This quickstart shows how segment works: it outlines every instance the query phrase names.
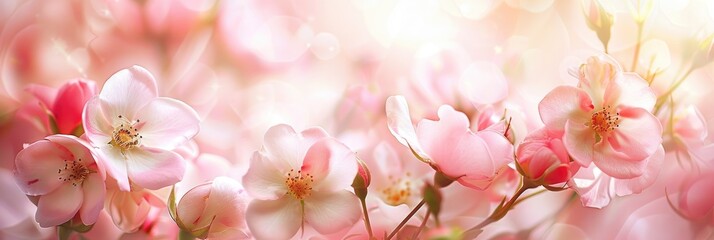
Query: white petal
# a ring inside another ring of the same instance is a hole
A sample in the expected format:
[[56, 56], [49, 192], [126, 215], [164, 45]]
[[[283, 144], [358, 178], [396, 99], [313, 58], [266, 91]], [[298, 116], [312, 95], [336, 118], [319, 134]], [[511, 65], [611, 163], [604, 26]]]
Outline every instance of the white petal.
[[136, 119], [140, 121], [137, 125], [139, 129], [138, 132], [142, 137], [141, 144], [146, 146], [171, 150], [193, 138], [199, 132], [199, 118], [196, 112], [189, 106], [184, 103], [174, 99], [168, 98], [154, 98], [145, 105], [136, 115]]
[[414, 126], [412, 123], [407, 103], [404, 97], [400, 95], [390, 96], [386, 102], [386, 111], [389, 129], [393, 136], [402, 144], [411, 148], [414, 153], [420, 158], [426, 161], [430, 161], [428, 156], [419, 143]]
[[313, 192], [312, 196], [305, 200], [305, 220], [314, 228], [319, 232], [323, 234], [336, 232], [343, 229], [350, 227], [356, 223], [361, 218], [360, 203], [357, 197], [352, 193], [346, 190], [341, 190], [334, 192]]
[[286, 196], [276, 200], [254, 200], [248, 205], [246, 216], [247, 224], [253, 235], [257, 239], [290, 239], [300, 229], [302, 221], [302, 209], [299, 201], [289, 196]]
[[120, 115], [129, 119], [134, 119], [135, 113], [151, 100], [158, 96], [158, 92], [155, 79], [152, 74], [145, 69], [139, 66], [133, 66], [129, 68], [121, 70], [110, 77], [105, 83], [98, 97], [106, 104], [103, 110], [106, 116], [117, 117]]
[[149, 189], [154, 190], [172, 185], [178, 182], [182, 179], [185, 172], [186, 164], [184, 160], [179, 154], [161, 149], [144, 147], [127, 152], [127, 166], [129, 177], [133, 182], [142, 187]]
[[50, 227], [59, 225], [71, 219], [78, 211], [82, 204], [83, 198], [83, 194], [80, 186], [75, 186], [71, 184], [64, 184], [54, 191], [46, 195], [41, 196], [38, 202], [36, 217], [37, 222], [43, 227]]
[[243, 184], [247, 192], [254, 198], [262, 200], [273, 200], [285, 195], [288, 192], [285, 184], [285, 178], [277, 168], [262, 154], [256, 151], [251, 159], [250, 167], [242, 179]]

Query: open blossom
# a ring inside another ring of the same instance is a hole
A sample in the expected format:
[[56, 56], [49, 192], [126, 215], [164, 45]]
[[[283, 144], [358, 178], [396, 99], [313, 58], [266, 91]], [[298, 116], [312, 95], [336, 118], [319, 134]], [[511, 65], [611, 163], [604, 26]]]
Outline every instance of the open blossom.
[[105, 163], [108, 173], [117, 180], [118, 188], [127, 192], [130, 188], [130, 181], [141, 187], [152, 189], [156, 189], [168, 186], [181, 180], [185, 170], [185, 163], [183, 158], [172, 150], [192, 138], [199, 130], [199, 119], [197, 113], [185, 103], [171, 98], [159, 97], [155, 79], [145, 68], [134, 66], [115, 73], [106, 82], [99, 95], [88, 101], [83, 114], [83, 121], [87, 137], [97, 150], [99, 159]]
[[572, 162], [564, 145], [561, 138], [563, 134], [562, 131], [554, 131], [542, 128], [529, 134], [519, 146], [516, 153], [518, 161], [526, 177], [536, 181], [542, 181], [541, 184], [551, 185], [568, 181], [579, 168], [576, 162]]
[[559, 86], [546, 95], [539, 105], [540, 115], [548, 130], [564, 131], [563, 142], [570, 156], [582, 167], [568, 183], [581, 196], [581, 200], [585, 206], [600, 208], [606, 206], [614, 195], [622, 196], [640, 192], [653, 183], [658, 175], [664, 158], [664, 150], [662, 144], [662, 127], [658, 119], [650, 113], [655, 103], [655, 95], [644, 80], [634, 73], [622, 73], [617, 66], [597, 57], [591, 57], [579, 69], [579, 87]]
[[186, 232], [196, 233], [207, 229], [205, 237], [212, 239], [228, 239], [249, 238], [245, 231], [245, 212], [247, 204], [247, 197], [240, 184], [235, 180], [225, 177], [217, 177], [213, 181], [199, 185], [191, 189], [182, 197], [177, 206], [176, 219], [177, 224], [183, 228]]
[[419, 122], [416, 131], [412, 124], [406, 100], [401, 96], [393, 96], [388, 99], [386, 108], [389, 128], [393, 135], [403, 144], [409, 147], [418, 158], [427, 163], [450, 178], [457, 181], [465, 186], [482, 190], [488, 187], [500, 170], [513, 160], [513, 146], [504, 136], [494, 131], [487, 130], [476, 132], [472, 132], [469, 127], [469, 121], [465, 114], [457, 111], [447, 105], [441, 106], [438, 111], [439, 121], [425, 120]]
[[86, 143], [76, 137], [67, 135], [52, 135], [29, 145], [18, 154], [15, 161], [15, 178], [18, 185], [25, 194], [39, 197], [35, 219], [43, 227], [59, 226], [78, 215], [84, 225], [91, 225], [95, 223], [103, 207], [105, 195], [104, 174], [102, 167], [93, 157]]
[[559, 86], [546, 95], [539, 105], [541, 118], [548, 129], [564, 131], [563, 141], [568, 152], [580, 165], [586, 167], [593, 163], [606, 174], [616, 178], [627, 179], [644, 175], [647, 165], [647, 161], [662, 145], [662, 127], [658, 119], [650, 113], [655, 103], [655, 95], [644, 80], [634, 73], [620, 73], [617, 67], [596, 57], [591, 57], [580, 69], [580, 88], [568, 86]]
[[321, 234], [333, 233], [351, 226], [360, 218], [359, 200], [349, 189], [358, 171], [355, 155], [351, 150], [319, 128], [309, 128], [297, 134], [289, 125], [277, 125], [269, 128], [265, 135], [262, 149], [254, 153], [248, 171], [243, 177], [243, 183], [246, 190], [254, 199], [248, 206], [246, 215], [248, 226], [256, 239], [287, 239], [294, 235], [300, 228], [309, 225]]

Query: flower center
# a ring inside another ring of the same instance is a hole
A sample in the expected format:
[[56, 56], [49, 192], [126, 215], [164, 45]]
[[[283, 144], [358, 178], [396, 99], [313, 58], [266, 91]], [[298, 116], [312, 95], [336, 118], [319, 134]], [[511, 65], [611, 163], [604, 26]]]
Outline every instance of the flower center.
[[614, 112], [610, 106], [601, 108], [603, 109], [593, 113], [591, 117], [591, 121], [590, 126], [594, 131], [601, 134], [603, 133], [607, 133], [613, 130], [619, 126], [620, 119], [619, 118], [619, 113]]
[[[412, 188], [413, 186], [411, 182], [408, 178], [395, 178], [391, 175], [387, 177], [391, 183], [387, 188], [382, 189], [381, 193], [384, 201], [389, 205], [396, 206], [407, 202], [412, 193]], [[407, 172], [407, 177], [411, 174]]]
[[77, 186], [81, 184], [88, 176], [92, 171], [82, 164], [82, 160], [81, 158], [75, 161], [71, 161], [65, 160], [65, 164], [63, 168], [58, 169], [59, 179], [64, 182], [71, 182], [73, 186]]
[[139, 145], [139, 139], [144, 138], [137, 132], [139, 128], [135, 128], [135, 125], [139, 123], [138, 119], [135, 121], [130, 121], [120, 115], [118, 117], [122, 123], [117, 127], [114, 128], [112, 138], [108, 144], [112, 145], [114, 147], [119, 148], [123, 152], [131, 149]]
[[285, 182], [289, 193], [298, 200], [302, 200], [309, 196], [310, 196], [312, 189], [312, 185], [314, 181], [313, 176], [308, 173], [304, 173], [299, 170], [296, 172], [292, 168], [287, 174]]

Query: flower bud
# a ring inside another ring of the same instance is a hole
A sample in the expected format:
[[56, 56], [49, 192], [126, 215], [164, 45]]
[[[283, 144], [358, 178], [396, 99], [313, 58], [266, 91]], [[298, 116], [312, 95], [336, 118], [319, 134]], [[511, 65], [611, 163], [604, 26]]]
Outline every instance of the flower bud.
[[542, 185], [549, 185], [566, 182], [579, 169], [579, 165], [571, 161], [566, 149], [562, 141], [562, 131], [554, 131], [543, 128], [533, 132], [527, 136], [518, 148], [516, 153], [519, 165], [525, 178]]
[[369, 187], [371, 180], [371, 175], [367, 166], [365, 162], [358, 158], [356, 158], [357, 163], [358, 167], [358, 171], [353, 182], [351, 186], [353, 187], [356, 195], [361, 199], [365, 199], [368, 191], [367, 188]]
[[65, 134], [70, 134], [81, 125], [83, 108], [86, 102], [97, 93], [96, 82], [80, 79], [67, 82], [58, 91], [51, 109], [56, 121], [59, 132]]
[[607, 45], [610, 39], [612, 25], [614, 21], [613, 15], [605, 11], [601, 4], [598, 0], [590, 0], [589, 9], [585, 14], [588, 26], [591, 30], [595, 31], [598, 37], [605, 47], [605, 51], [607, 52]]
[[241, 239], [248, 237], [245, 231], [246, 225], [245, 218], [245, 214], [247, 203], [246, 195], [240, 184], [235, 180], [225, 177], [217, 177], [211, 182], [202, 184], [195, 187], [188, 191], [181, 199], [175, 209], [175, 220], [178, 226], [183, 230], [198, 238]]

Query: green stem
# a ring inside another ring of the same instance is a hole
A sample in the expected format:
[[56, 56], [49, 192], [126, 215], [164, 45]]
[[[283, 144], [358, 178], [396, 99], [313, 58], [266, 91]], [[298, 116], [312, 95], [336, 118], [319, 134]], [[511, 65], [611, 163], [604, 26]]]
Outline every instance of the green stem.
[[656, 114], [659, 113], [661, 107], [666, 101], [669, 97], [687, 78], [693, 71], [695, 69], [691, 68], [686, 72], [686, 73], [671, 86], [667, 92], [658, 97], [654, 110], [654, 115], [658, 115]]
[[635, 72], [637, 67], [638, 59], [640, 52], [642, 35], [643, 31], [643, 23], [638, 23], [637, 26], [638, 27], [637, 34], [637, 41], [634, 52], [634, 55], [632, 63], [631, 72]]
[[386, 239], [387, 240], [389, 240], [395, 236], [398, 232], [406, 223], [413, 215], [415, 215], [418, 210], [425, 204], [425, 200], [422, 199], [418, 204], [402, 221], [390, 234]]
[[510, 211], [517, 202], [518, 198], [527, 190], [536, 186], [524, 181], [523, 181], [521, 185], [517, 190], [516, 193], [512, 196], [510, 200], [503, 205], [495, 209], [490, 216], [477, 225], [464, 232], [464, 235], [468, 235], [466, 234], [479, 231], [486, 226], [501, 219], [506, 215], [508, 211]]
[[57, 228], [58, 235], [58, 239], [62, 240], [66, 240], [69, 239], [70, 235], [72, 234], [73, 230], [67, 227], [59, 226]]
[[362, 208], [364, 217], [364, 223], [367, 230], [368, 231], [369, 239], [374, 239], [373, 233], [369, 217], [368, 209], [367, 209], [365, 200], [364, 198], [360, 198]]
[[549, 191], [546, 189], [542, 189], [540, 190], [535, 192], [527, 195], [522, 198], [517, 200], [514, 204], [514, 206], [528, 199], [543, 193]]
[[194, 240], [195, 238], [192, 234], [182, 229], [179, 231], [178, 240]]
[[[427, 214], [423, 220], [421, 224], [417, 230], [417, 231], [412, 238], [413, 239], [420, 239], [418, 238], [421, 232], [424, 228], [431, 214]], [[426, 211], [429, 212], [430, 210]]]

